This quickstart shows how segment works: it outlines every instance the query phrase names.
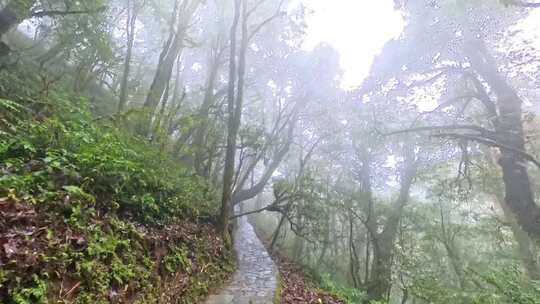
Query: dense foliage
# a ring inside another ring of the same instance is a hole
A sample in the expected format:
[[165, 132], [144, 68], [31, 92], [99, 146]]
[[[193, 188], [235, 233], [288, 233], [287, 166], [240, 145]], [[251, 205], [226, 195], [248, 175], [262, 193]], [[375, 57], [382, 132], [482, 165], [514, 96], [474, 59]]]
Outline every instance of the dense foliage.
[[[95, 119], [88, 110], [87, 98], [65, 93], [57, 89], [38, 102], [22, 97], [25, 91], [21, 86], [12, 96], [18, 100], [1, 99], [3, 135], [0, 140], [0, 215], [0, 237], [2, 244], [0, 279], [0, 297], [4, 303], [48, 303], [57, 301], [79, 303], [105, 303], [123, 301], [146, 303], [190, 303], [207, 294], [209, 287], [222, 281], [232, 269], [231, 258], [210, 222], [217, 209], [212, 189], [202, 180], [161, 152], [158, 147], [146, 144], [117, 126], [116, 117]], [[33, 93], [31, 82], [25, 81], [29, 94]], [[12, 82], [9, 87], [13, 90], [17, 83]], [[186, 280], [179, 285], [178, 279]]]

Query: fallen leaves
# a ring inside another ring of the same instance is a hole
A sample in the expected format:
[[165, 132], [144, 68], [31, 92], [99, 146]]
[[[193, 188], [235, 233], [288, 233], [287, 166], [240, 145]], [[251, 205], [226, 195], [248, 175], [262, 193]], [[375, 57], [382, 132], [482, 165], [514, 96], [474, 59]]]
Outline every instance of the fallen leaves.
[[[91, 244], [97, 245], [92, 235], [93, 231], [106, 231], [121, 240], [128, 240], [132, 250], [136, 251], [138, 267], [147, 268], [152, 273], [151, 278], [145, 279], [153, 282], [161, 281], [159, 293], [163, 302], [171, 302], [178, 297], [188, 299], [194, 302], [216, 283], [223, 281], [231, 270], [232, 253], [226, 250], [223, 242], [214, 226], [208, 223], [199, 223], [188, 220], [179, 220], [164, 226], [148, 226], [102, 214], [88, 213], [89, 217], [73, 226], [61, 211], [65, 209], [57, 206], [70, 205], [59, 197], [58, 203], [34, 204], [26, 201], [9, 198], [0, 198], [0, 269], [6, 271], [7, 276], [0, 284], [0, 299], [6, 299], [10, 292], [22, 284], [32, 285], [32, 275], [44, 275], [50, 287], [48, 296], [59, 301], [72, 301], [83, 292], [88, 293], [93, 283], [79, 274], [72, 257], [79, 259], [79, 265], [84, 265], [85, 253]], [[111, 282], [109, 286], [104, 285], [103, 296], [116, 303], [130, 303], [147, 292], [135, 281], [116, 284]], [[175, 253], [171, 250], [176, 247], [185, 248], [187, 261], [172, 273], [164, 271], [162, 262], [165, 257]], [[123, 245], [116, 248], [119, 254], [129, 245]], [[92, 269], [97, 273], [105, 269]]]
[[[327, 292], [317, 289], [315, 285], [310, 282], [306, 277], [300, 267], [282, 255], [277, 252], [272, 253], [272, 258], [279, 268], [282, 285], [281, 294], [281, 304], [344, 304], [345, 302], [337, 297]], [[268, 247], [268, 240], [261, 236], [261, 234], [255, 225], [255, 231], [267, 249]]]
[[8, 198], [0, 198], [0, 267], [9, 263], [15, 263], [28, 266], [34, 265], [38, 251], [38, 246], [33, 245], [33, 240], [41, 229], [37, 227], [37, 212], [30, 206]]
[[312, 304], [343, 304], [345, 302], [330, 294], [316, 289], [316, 287], [309, 283], [300, 268], [286, 258], [278, 254], [274, 254], [274, 260], [278, 265], [282, 280], [282, 293], [281, 304], [303, 304], [307, 303]]

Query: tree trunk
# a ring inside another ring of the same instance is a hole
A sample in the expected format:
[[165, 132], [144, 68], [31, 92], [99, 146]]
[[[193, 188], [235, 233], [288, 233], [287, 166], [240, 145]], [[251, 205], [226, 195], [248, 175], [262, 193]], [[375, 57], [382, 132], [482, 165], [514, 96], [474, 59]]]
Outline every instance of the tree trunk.
[[172, 99], [171, 104], [171, 109], [167, 115], [165, 123], [165, 127], [167, 128], [167, 136], [170, 136], [176, 131], [177, 125], [175, 121], [183, 104], [186, 94], [185, 90], [181, 90], [180, 88], [182, 85], [181, 77], [182, 71], [180, 60], [177, 60], [176, 67], [177, 67]]
[[330, 219], [328, 214], [326, 214], [325, 219], [325, 232], [323, 242], [323, 247], [319, 256], [315, 264], [319, 266], [317, 267], [321, 267], [329, 247], [330, 243], [330, 236], [331, 230], [330, 223]]
[[269, 251], [271, 252], [269, 253], [273, 253], [274, 248], [276, 244], [282, 227], [284, 223], [286, 218], [285, 215], [282, 215], [280, 219], [277, 227], [273, 234], [272, 233], [272, 238]]
[[133, 49], [135, 37], [135, 26], [137, 18], [138, 10], [134, 2], [132, 6], [132, 0], [128, 0], [128, 14], [126, 22], [127, 47], [126, 52], [126, 56], [124, 60], [124, 66], [122, 78], [120, 86], [120, 94], [118, 108], [118, 113], [122, 112], [125, 108], [127, 101], [127, 91]]
[[230, 42], [229, 74], [228, 93], [228, 128], [227, 141], [223, 179], [223, 184], [222, 201], [220, 215], [220, 227], [226, 244], [230, 245], [229, 223], [229, 219], [232, 209], [232, 203], [233, 183], [235, 166], [236, 148], [236, 142], [241, 116], [237, 117], [235, 113], [235, 101], [238, 101], [235, 97], [236, 67], [236, 39], [241, 7], [244, 3], [240, 0], [235, 0], [234, 19], [231, 27]]
[[[305, 244], [304, 240], [301, 236], [297, 235], [295, 235], [293, 246], [293, 260], [299, 264], [302, 264], [303, 257]], [[300, 225], [302, 224], [301, 218], [299, 221]]]
[[373, 251], [373, 258], [371, 268], [371, 276], [367, 286], [368, 301], [379, 301], [384, 300], [388, 297], [391, 287], [391, 274], [393, 259], [394, 245], [397, 235], [400, 221], [405, 207], [409, 199], [410, 190], [417, 171], [417, 162], [415, 159], [415, 153], [413, 147], [405, 147], [404, 156], [405, 160], [403, 166], [401, 176], [399, 197], [396, 200], [383, 228], [382, 232], [378, 233], [372, 227], [370, 232], [372, 237]]
[[408, 301], [409, 297], [409, 293], [408, 289], [402, 289], [402, 293], [403, 293], [402, 295], [401, 304], [406, 304]]
[[233, 201], [234, 206], [239, 203], [252, 198], [256, 196], [264, 190], [264, 188], [285, 157], [289, 151], [292, 143], [295, 127], [296, 116], [294, 116], [289, 128], [287, 141], [276, 154], [269, 165], [265, 169], [264, 173], [257, 183], [248, 189], [242, 189], [243, 184], [240, 183], [238, 190], [234, 192]]
[[447, 220], [445, 220], [444, 212], [442, 204], [439, 204], [439, 210], [441, 231], [442, 235], [440, 240], [444, 247], [445, 248], [450, 266], [453, 270], [458, 280], [460, 290], [465, 290], [467, 286], [464, 274], [462, 260], [458, 248], [456, 244], [453, 236], [449, 235], [448, 226]]
[[212, 54], [208, 64], [210, 64], [203, 101], [199, 111], [198, 120], [198, 127], [195, 132], [193, 144], [195, 148], [195, 167], [197, 174], [204, 177], [208, 177], [210, 173], [207, 166], [204, 165], [206, 156], [205, 149], [205, 138], [208, 132], [209, 115], [210, 109], [214, 101], [214, 89], [220, 65], [221, 53], [218, 45], [215, 50], [215, 54]]
[[508, 206], [506, 205], [502, 191], [496, 190], [496, 199], [503, 211], [504, 217], [508, 221], [515, 240], [516, 240], [518, 246], [517, 249], [517, 253], [524, 269], [528, 277], [533, 280], [540, 280], [540, 270], [535, 253], [531, 239], [527, 233], [523, 231], [517, 222], [514, 215]]
[[359, 288], [361, 285], [361, 281], [359, 277], [358, 267], [359, 265], [359, 259], [355, 243], [354, 242], [354, 222], [353, 217], [351, 212], [349, 212], [349, 247], [349, 270], [353, 285], [354, 288]]
[[373, 258], [371, 268], [371, 275], [370, 280], [367, 285], [367, 289], [368, 303], [372, 301], [381, 301], [385, 300], [390, 289], [391, 285], [391, 271], [393, 248], [393, 243], [388, 240], [378, 240], [373, 242]]
[[156, 117], [154, 124], [153, 131], [152, 142], [159, 142], [164, 143], [168, 135], [168, 131], [166, 127], [161, 128], [163, 124], [162, 122], [166, 119], [165, 114], [169, 98], [170, 88], [170, 82], [168, 82], [165, 89], [162, 99], [161, 105], [159, 113]]
[[508, 220], [513, 234], [518, 246], [517, 251], [519, 257], [522, 265], [530, 279], [535, 280], [540, 280], [540, 271], [538, 263], [538, 259], [535, 253], [534, 245], [529, 236], [526, 232], [524, 232], [515, 219], [515, 218], [511, 211], [505, 203], [502, 194], [497, 199], [503, 210], [506, 220]]
[[161, 53], [159, 63], [144, 104], [145, 115], [139, 127], [139, 133], [144, 136], [148, 136], [151, 129], [152, 118], [158, 105], [162, 98], [167, 85], [171, 78], [173, 68], [176, 60], [180, 54], [183, 48], [183, 43], [192, 18], [201, 3], [201, 0], [194, 0], [190, 1], [186, 0], [183, 4], [178, 15], [178, 23], [175, 31], [170, 38], [171, 38], [165, 46]]
[[505, 189], [505, 202], [512, 211], [523, 230], [536, 240], [540, 240], [540, 209], [535, 201], [527, 169], [528, 160], [520, 153], [515, 151], [526, 151], [522, 118], [522, 101], [515, 91], [500, 73], [496, 64], [482, 41], [475, 38], [469, 38], [467, 51], [473, 68], [489, 85], [497, 97], [498, 116], [493, 119], [493, 123], [496, 133], [497, 141], [510, 149], [500, 148], [501, 157], [498, 162], [502, 170]]
[[[243, 189], [245, 178], [251, 174], [255, 167], [253, 165], [240, 180], [235, 189], [231, 194], [231, 204], [235, 205], [244, 201], [252, 198], [262, 192], [266, 184], [277, 168], [282, 160], [289, 150], [293, 133], [295, 128], [296, 116], [301, 105], [305, 105], [307, 100], [296, 104], [293, 109], [293, 117], [291, 120], [288, 137], [288, 142], [278, 151], [271, 164], [267, 168], [260, 180], [249, 189]], [[250, 33], [248, 30], [248, 17], [256, 10], [257, 4], [249, 13], [247, 9], [248, 0], [242, 0], [244, 5], [242, 23], [242, 39], [239, 57], [238, 81], [237, 104], [242, 105], [243, 101], [244, 79], [246, 59], [246, 54], [249, 42], [255, 35], [259, 31], [274, 18], [280, 15], [279, 11], [280, 5], [276, 14], [259, 24]], [[235, 114], [239, 125], [242, 111], [242, 107], [237, 106], [235, 110]], [[234, 172], [230, 173], [233, 177], [230, 179], [234, 179]]]
[[364, 282], [368, 282], [370, 276], [370, 272], [371, 252], [371, 240], [370, 235], [368, 230], [365, 237], [366, 239], [365, 247], [365, 251], [364, 276]]
[[[504, 192], [501, 184], [494, 185], [494, 195], [495, 199], [501, 208], [503, 212], [505, 220], [508, 221], [515, 240], [518, 246], [517, 253], [520, 259], [522, 265], [530, 279], [536, 280], [540, 280], [540, 269], [537, 261], [537, 257], [533, 248], [534, 244], [529, 236], [519, 225], [511, 209], [509, 208], [504, 199]], [[489, 149], [484, 149], [484, 153], [486, 156], [487, 162], [495, 169], [497, 163], [493, 154]]]

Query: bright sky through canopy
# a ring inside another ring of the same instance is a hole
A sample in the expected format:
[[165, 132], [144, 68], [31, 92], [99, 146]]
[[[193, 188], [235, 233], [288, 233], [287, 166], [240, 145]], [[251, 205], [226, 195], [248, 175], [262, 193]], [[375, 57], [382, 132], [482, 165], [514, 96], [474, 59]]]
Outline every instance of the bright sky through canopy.
[[385, 42], [400, 35], [403, 29], [404, 22], [399, 12], [394, 10], [394, 4], [392, 0], [379, 0], [375, 1], [357, 0], [301, 0], [306, 6], [314, 11], [308, 19], [307, 37], [304, 48], [309, 49], [322, 42], [326, 42], [332, 45], [341, 55], [341, 65], [344, 72], [342, 87], [347, 88], [359, 85], [367, 75], [374, 57], [379, 53]]

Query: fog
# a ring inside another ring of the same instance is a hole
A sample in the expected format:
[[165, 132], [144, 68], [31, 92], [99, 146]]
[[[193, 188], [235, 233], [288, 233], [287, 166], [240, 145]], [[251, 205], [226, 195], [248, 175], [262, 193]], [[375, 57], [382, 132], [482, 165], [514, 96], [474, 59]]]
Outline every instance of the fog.
[[[284, 277], [282, 303], [537, 303], [540, 298], [539, 244], [540, 236], [540, 119], [540, 3], [529, 0], [380, 0], [376, 1], [268, 0], [128, 0], [60, 1], [0, 0], [0, 135], [3, 139], [1, 172], [7, 176], [18, 174], [29, 158], [15, 162], [11, 146], [24, 147], [22, 121], [40, 123], [72, 111], [70, 107], [87, 109], [88, 124], [118, 131], [126, 138], [126, 156], [155, 151], [156, 166], [181, 166], [175, 172], [198, 183], [185, 189], [204, 189], [206, 197], [185, 194], [176, 206], [161, 201], [168, 190], [160, 190], [141, 201], [150, 210], [194, 209], [194, 223], [211, 223], [225, 244], [236, 249], [238, 271], [244, 271], [242, 250], [251, 251], [234, 240], [246, 237], [245, 228], [253, 226], [266, 249]], [[281, 261], [291, 263], [341, 302], [317, 295], [312, 299], [291, 300], [296, 293]], [[38, 181], [17, 182], [13, 179], [0, 177], [0, 197], [26, 199], [47, 187], [20, 190]], [[111, 212], [138, 221], [128, 199], [114, 210], [96, 208], [97, 217], [106, 217]], [[10, 298], [18, 283], [6, 274], [5, 284], [0, 268], [0, 296], [6, 296], [6, 303], [23, 303]], [[80, 188], [97, 197], [105, 190], [90, 190], [99, 179], [79, 176]], [[57, 176], [50, 179], [60, 187], [71, 185]], [[143, 168], [121, 174], [123, 180], [147, 169]], [[32, 112], [23, 118], [14, 109], [20, 106]], [[7, 250], [0, 266], [9, 265]], [[123, 192], [127, 182], [114, 191]], [[54, 131], [42, 131], [55, 138]]]

